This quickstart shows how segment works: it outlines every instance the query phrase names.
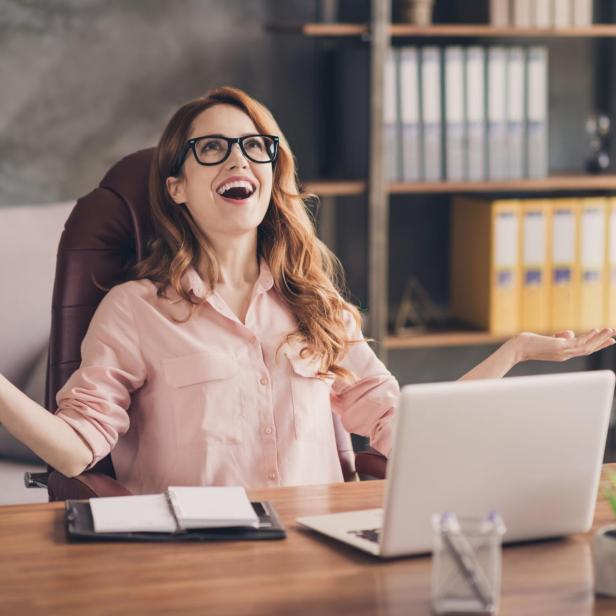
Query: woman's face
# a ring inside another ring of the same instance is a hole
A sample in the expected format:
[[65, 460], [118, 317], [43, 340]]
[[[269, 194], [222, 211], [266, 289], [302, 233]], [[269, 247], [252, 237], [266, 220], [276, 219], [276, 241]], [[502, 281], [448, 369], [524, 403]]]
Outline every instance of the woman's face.
[[[197, 162], [192, 151], [187, 154], [180, 177], [167, 179], [167, 188], [174, 201], [182, 208], [184, 203], [195, 221], [207, 237], [239, 236], [254, 232], [263, 219], [269, 206], [272, 189], [273, 171], [271, 163], [256, 163], [245, 158], [237, 143], [232, 146], [230, 156], [222, 163], [206, 167]], [[218, 104], [204, 111], [194, 121], [189, 138], [211, 135], [221, 135], [228, 138], [260, 133], [250, 118], [241, 110], [230, 105]], [[221, 196], [224, 188], [232, 180], [248, 181], [254, 188], [254, 192], [247, 198], [239, 200]]]

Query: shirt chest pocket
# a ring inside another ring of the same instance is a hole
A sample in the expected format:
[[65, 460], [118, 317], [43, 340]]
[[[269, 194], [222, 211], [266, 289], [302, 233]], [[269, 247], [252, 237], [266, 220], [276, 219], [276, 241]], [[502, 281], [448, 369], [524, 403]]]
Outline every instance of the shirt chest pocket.
[[289, 362], [294, 426], [296, 440], [317, 440], [326, 438], [331, 435], [332, 428], [331, 407], [330, 395], [333, 378], [328, 377], [322, 378], [318, 376], [319, 362], [311, 357], [301, 358], [297, 349], [290, 347], [284, 352]]
[[221, 352], [207, 351], [165, 360], [163, 366], [166, 381], [169, 386], [171, 401], [175, 417], [176, 429], [180, 442], [188, 443], [200, 439], [212, 439], [228, 443], [242, 443], [242, 398], [239, 380], [239, 370], [236, 360]]

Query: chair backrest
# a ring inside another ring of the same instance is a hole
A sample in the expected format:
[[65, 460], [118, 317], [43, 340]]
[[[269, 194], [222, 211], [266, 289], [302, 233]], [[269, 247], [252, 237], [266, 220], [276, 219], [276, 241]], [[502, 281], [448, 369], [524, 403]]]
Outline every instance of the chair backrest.
[[[52, 412], [56, 410], [56, 393], [79, 366], [81, 361], [80, 346], [94, 312], [108, 289], [126, 279], [128, 268], [143, 255], [151, 229], [148, 202], [148, 176], [154, 148], [136, 152], [122, 159], [109, 170], [95, 190], [78, 200], [66, 223], [59, 245], [53, 294], [51, 328], [47, 373], [46, 408]], [[338, 417], [333, 416], [340, 460], [345, 480], [355, 473], [353, 451], [350, 436], [343, 428]], [[107, 456], [91, 470], [115, 477], [111, 458]]]

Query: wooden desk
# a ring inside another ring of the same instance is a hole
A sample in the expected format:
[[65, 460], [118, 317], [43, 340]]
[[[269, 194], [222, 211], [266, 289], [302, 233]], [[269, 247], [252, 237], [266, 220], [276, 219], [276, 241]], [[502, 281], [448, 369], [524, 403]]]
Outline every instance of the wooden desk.
[[[273, 501], [289, 534], [285, 541], [184, 544], [135, 544], [128, 543], [70, 544], [64, 539], [62, 503], [0, 507], [0, 614], [189, 614], [275, 614], [350, 615], [429, 614], [431, 558], [417, 557], [385, 562], [298, 528], [294, 521], [297, 516], [380, 506], [385, 482], [370, 482], [252, 491], [251, 498]], [[591, 554], [587, 535], [504, 549], [502, 602], [500, 614], [557, 615], [616, 614], [616, 600], [593, 599]], [[613, 519], [606, 502], [599, 500], [595, 523], [598, 527]]]

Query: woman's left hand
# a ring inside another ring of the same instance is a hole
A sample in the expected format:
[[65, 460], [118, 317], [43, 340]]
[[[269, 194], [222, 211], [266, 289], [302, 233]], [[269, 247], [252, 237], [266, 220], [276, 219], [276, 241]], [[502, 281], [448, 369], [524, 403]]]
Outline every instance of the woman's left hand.
[[602, 329], [593, 329], [583, 334], [576, 336], [573, 331], [569, 330], [562, 331], [550, 336], [524, 332], [516, 336], [518, 361], [536, 360], [563, 361], [580, 356], [587, 356], [595, 352], [611, 346], [616, 343], [613, 337], [616, 333], [616, 328], [604, 328]]

